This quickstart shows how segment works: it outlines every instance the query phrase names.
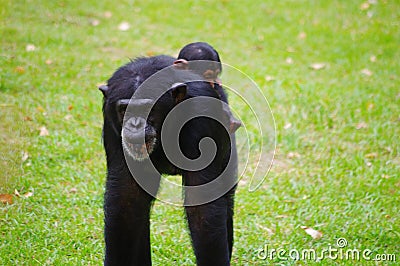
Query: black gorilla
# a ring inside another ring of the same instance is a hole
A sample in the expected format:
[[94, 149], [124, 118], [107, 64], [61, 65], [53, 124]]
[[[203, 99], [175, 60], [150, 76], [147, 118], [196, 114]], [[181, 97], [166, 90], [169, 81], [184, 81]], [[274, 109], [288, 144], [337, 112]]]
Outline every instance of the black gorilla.
[[[194, 171], [181, 169], [169, 161], [164, 151], [160, 135], [163, 122], [168, 113], [176, 106], [199, 96], [205, 96], [226, 101], [226, 95], [221, 86], [215, 88], [208, 82], [203, 81], [185, 82], [186, 79], [193, 80], [194, 73], [189, 70], [179, 70], [171, 73], [171, 79], [163, 81], [160, 86], [165, 87], [163, 95], [158, 99], [147, 97], [129, 100], [135, 92], [150, 76], [167, 67], [173, 65], [176, 59], [168, 56], [157, 56], [145, 58], [139, 58], [118, 69], [108, 81], [107, 85], [99, 86], [104, 95], [103, 110], [104, 119], [103, 136], [107, 162], [107, 177], [104, 207], [105, 217], [105, 238], [106, 246], [105, 265], [151, 265], [150, 230], [150, 211], [154, 196], [157, 192], [160, 176], [147, 172], [147, 165], [151, 162], [160, 174], [182, 174], [185, 189], [185, 208], [196, 258], [198, 265], [230, 265], [233, 241], [233, 206], [237, 175], [237, 159], [234, 134], [229, 133], [226, 126], [208, 117], [198, 117], [186, 123], [179, 134], [179, 148], [188, 159], [195, 159], [200, 156], [199, 141], [207, 137], [214, 139], [217, 149], [216, 155], [210, 164], [203, 169]], [[223, 182], [228, 184], [229, 189], [216, 199], [200, 205], [192, 204], [198, 196], [190, 187], [206, 184], [221, 175], [225, 177], [214, 186], [217, 191]], [[209, 107], [200, 104], [192, 107], [201, 116], [202, 112], [210, 112], [219, 115], [223, 121], [224, 111], [223, 106]], [[153, 181], [150, 189], [144, 189], [139, 181], [142, 178]], [[132, 175], [129, 167], [140, 170], [140, 177]], [[151, 108], [147, 117], [142, 115], [142, 109]]]

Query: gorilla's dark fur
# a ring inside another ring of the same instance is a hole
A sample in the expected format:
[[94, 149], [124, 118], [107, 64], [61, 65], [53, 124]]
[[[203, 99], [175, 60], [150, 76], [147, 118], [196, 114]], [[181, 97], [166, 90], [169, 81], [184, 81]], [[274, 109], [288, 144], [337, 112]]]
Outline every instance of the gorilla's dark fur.
[[[200, 96], [208, 96], [227, 102], [227, 96], [220, 85], [215, 89], [209, 82], [197, 81], [175, 86], [167, 80], [164, 85], [169, 88], [153, 107], [147, 120], [141, 120], [140, 113], [134, 115], [136, 120], [129, 124], [129, 119], [122, 123], [124, 112], [129, 100], [141, 84], [153, 74], [173, 64], [176, 59], [168, 56], [154, 56], [156, 57], [139, 58], [118, 69], [108, 81], [107, 85], [99, 87], [104, 96], [103, 109], [104, 120], [103, 135], [107, 161], [107, 177], [104, 207], [105, 217], [105, 238], [106, 246], [105, 265], [151, 265], [150, 230], [150, 211], [154, 197], [147, 193], [137, 182], [128, 168], [128, 164], [138, 168], [143, 167], [145, 161], [150, 160], [161, 174], [181, 174], [184, 186], [194, 186], [206, 183], [216, 178], [226, 167], [231, 156], [234, 167], [228, 171], [231, 180], [236, 183], [237, 175], [237, 161], [234, 134], [229, 134], [224, 126], [212, 119], [205, 117], [200, 117], [190, 120], [182, 129], [179, 136], [180, 149], [187, 158], [196, 159], [200, 154], [198, 143], [204, 137], [211, 137], [217, 145], [217, 153], [211, 164], [199, 171], [187, 171], [178, 168], [167, 159], [164, 153], [160, 136], [161, 126], [168, 112], [178, 104], [188, 99]], [[196, 257], [197, 265], [212, 266], [230, 265], [233, 241], [233, 208], [235, 185], [230, 190], [217, 199], [202, 205], [185, 207], [189, 228]], [[127, 151], [134, 146], [130, 141], [140, 129], [146, 134], [146, 147], [150, 158], [144, 158], [137, 149], [132, 148], [127, 159], [124, 155], [124, 147]], [[130, 138], [123, 139], [122, 135], [123, 127], [132, 133]], [[223, 108], [212, 111], [224, 119]], [[196, 75], [187, 70], [181, 70], [188, 75]], [[161, 176], [149, 176], [159, 181]], [[151, 193], [156, 194], [158, 184]], [[185, 193], [185, 200], [191, 196]], [[127, 142], [123, 148], [123, 141]], [[137, 105], [142, 105], [139, 100]], [[175, 247], [164, 247], [171, 249]]]

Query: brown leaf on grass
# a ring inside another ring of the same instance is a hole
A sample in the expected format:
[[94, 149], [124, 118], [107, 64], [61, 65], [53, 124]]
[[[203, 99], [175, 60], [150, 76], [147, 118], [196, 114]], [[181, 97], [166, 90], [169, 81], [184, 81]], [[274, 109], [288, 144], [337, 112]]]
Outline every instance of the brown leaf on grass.
[[354, 127], [358, 130], [363, 129], [363, 128], [367, 128], [368, 126], [365, 122], [361, 122], [359, 123]]
[[386, 152], [391, 153], [393, 152], [393, 149], [389, 146], [388, 146], [384, 148]]
[[35, 109], [38, 109], [36, 110], [42, 113], [45, 112], [45, 109], [41, 106], [39, 106]]
[[293, 203], [296, 201], [293, 199], [289, 199], [287, 200], [283, 200], [283, 202], [288, 203]]
[[361, 4], [360, 7], [361, 10], [365, 10], [369, 9], [370, 5], [370, 3], [369, 2], [365, 2]]
[[14, 195], [18, 197], [20, 197], [21, 196], [18, 190], [16, 188], [14, 191]]
[[149, 56], [154, 56], [155, 54], [155, 52], [151, 50], [147, 50], [149, 51], [146, 51], [146, 55]]
[[48, 136], [49, 134], [49, 132], [45, 126], [43, 126], [39, 129], [40, 131], [39, 136]]
[[33, 192], [28, 192], [23, 195], [26, 199], [27, 198], [32, 197], [33, 196]]
[[326, 67], [326, 63], [314, 63], [310, 65], [310, 69], [311, 68], [314, 70], [320, 70], [325, 68]]
[[296, 152], [290, 152], [287, 154], [287, 158], [291, 159], [295, 158], [299, 158], [300, 156], [300, 154]]
[[33, 121], [33, 120], [30, 116], [26, 116], [25, 118], [24, 116], [24, 121]]
[[95, 27], [99, 25], [100, 23], [101, 22], [97, 19], [93, 19], [90, 21], [90, 25]]
[[365, 158], [372, 159], [376, 158], [378, 155], [376, 152], [372, 152], [374, 153], [369, 153], [365, 155]]
[[308, 35], [304, 32], [300, 32], [298, 36], [299, 39], [305, 39], [307, 36]]
[[266, 77], [265, 75], [265, 80], [268, 82], [275, 80], [275, 78], [271, 76], [267, 75]]
[[0, 194], [0, 202], [4, 204], [12, 204], [13, 202], [13, 195], [9, 194]]
[[118, 25], [118, 30], [122, 31], [126, 31], [130, 29], [130, 24], [127, 22], [123, 22]]
[[74, 107], [72, 104], [68, 106], [68, 111], [71, 111]]
[[22, 197], [27, 198], [31, 197], [35, 194], [32, 192], [26, 192], [25, 194], [21, 195], [19, 191], [16, 189], [14, 191], [14, 195], [18, 197]]
[[286, 130], [291, 128], [292, 127], [292, 123], [288, 123], [284, 125], [284, 129]]
[[371, 71], [368, 69], [363, 69], [362, 71], [361, 69], [361, 74], [368, 76], [371, 76], [373, 74], [372, 71]]
[[265, 231], [269, 234], [272, 235], [274, 234], [274, 230], [270, 228], [263, 226], [259, 224], [256, 225], [261, 229]]
[[25, 162], [29, 157], [29, 156], [28, 152], [24, 151], [22, 155], [22, 159], [21, 157], [22, 162]]
[[35, 45], [31, 44], [27, 44], [29, 45], [26, 45], [26, 51], [29, 52], [35, 51], [36, 49]]
[[21, 74], [25, 73], [25, 68], [21, 66], [17, 66], [14, 70], [15, 72]]
[[375, 55], [371, 55], [370, 58], [371, 63], [372, 62], [376, 62], [377, 61], [377, 57]]
[[309, 235], [314, 239], [320, 239], [323, 235], [323, 233], [322, 232], [306, 226], [301, 226], [302, 229]]

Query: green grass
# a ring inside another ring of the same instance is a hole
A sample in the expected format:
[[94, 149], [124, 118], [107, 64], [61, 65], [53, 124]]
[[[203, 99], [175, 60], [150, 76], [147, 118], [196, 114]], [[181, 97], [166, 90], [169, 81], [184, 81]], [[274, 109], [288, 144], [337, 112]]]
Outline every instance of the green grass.
[[[103, 222], [102, 201], [105, 177], [105, 160], [101, 139], [101, 95], [95, 85], [105, 82], [117, 67], [140, 55], [165, 54], [175, 55], [184, 44], [200, 40], [209, 42], [219, 50], [223, 61], [238, 68], [254, 79], [267, 97], [275, 117], [277, 132], [277, 150], [275, 163], [261, 188], [251, 194], [246, 185], [239, 185], [236, 201], [233, 265], [266, 265], [271, 261], [257, 259], [257, 252], [266, 245], [276, 249], [323, 249], [335, 245], [337, 238], [345, 237], [351, 249], [370, 249], [375, 254], [395, 254], [400, 261], [400, 178], [400, 88], [400, 4], [394, 1], [379, 0], [362, 11], [363, 1], [253, 1], [246, 3], [239, 1], [117, 1], [0, 1], [1, 52], [0, 57], [0, 193], [8, 194], [34, 192], [33, 197], [14, 197], [11, 205], [0, 205], [0, 265], [101, 265], [103, 256]], [[195, 261], [181, 208], [156, 202], [152, 215], [152, 248], [154, 265], [193, 265]], [[324, 259], [321, 264], [375, 265], [375, 262]], [[301, 229], [302, 224], [324, 232], [322, 238], [314, 240]], [[123, 21], [130, 22], [131, 28], [124, 33], [116, 28]], [[309, 65], [319, 62], [327, 64], [323, 70], [312, 70]], [[46, 126], [49, 136], [39, 136], [39, 129]], [[274, 263], [295, 264], [293, 260], [283, 261], [275, 258]], [[232, 107], [241, 106], [237, 98], [232, 98]], [[27, 44], [34, 44], [35, 51], [26, 51]], [[304, 260], [295, 263], [301, 266], [313, 262]], [[244, 118], [250, 114], [248, 109], [242, 109]], [[113, 14], [109, 19], [104, 16], [106, 10]], [[368, 69], [373, 75], [362, 74], [363, 69]], [[91, 25], [94, 20], [100, 21], [98, 26]], [[293, 64], [287, 64], [287, 58], [292, 58]], [[24, 152], [30, 157], [22, 161]], [[267, 76], [275, 77], [270, 82]]]

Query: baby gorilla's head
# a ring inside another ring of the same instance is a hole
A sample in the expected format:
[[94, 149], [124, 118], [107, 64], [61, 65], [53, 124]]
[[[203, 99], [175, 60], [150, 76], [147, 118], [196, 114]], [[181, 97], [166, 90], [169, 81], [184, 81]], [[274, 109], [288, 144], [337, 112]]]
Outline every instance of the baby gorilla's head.
[[[187, 45], [182, 48], [178, 56], [178, 60], [175, 61], [174, 64], [177, 68], [184, 69], [189, 69], [198, 74], [202, 76], [207, 80], [216, 80], [222, 69], [220, 58], [218, 53], [212, 46], [207, 43], [203, 42], [195, 42]], [[190, 62], [193, 61], [197, 61], [201, 60], [205, 62]]]

